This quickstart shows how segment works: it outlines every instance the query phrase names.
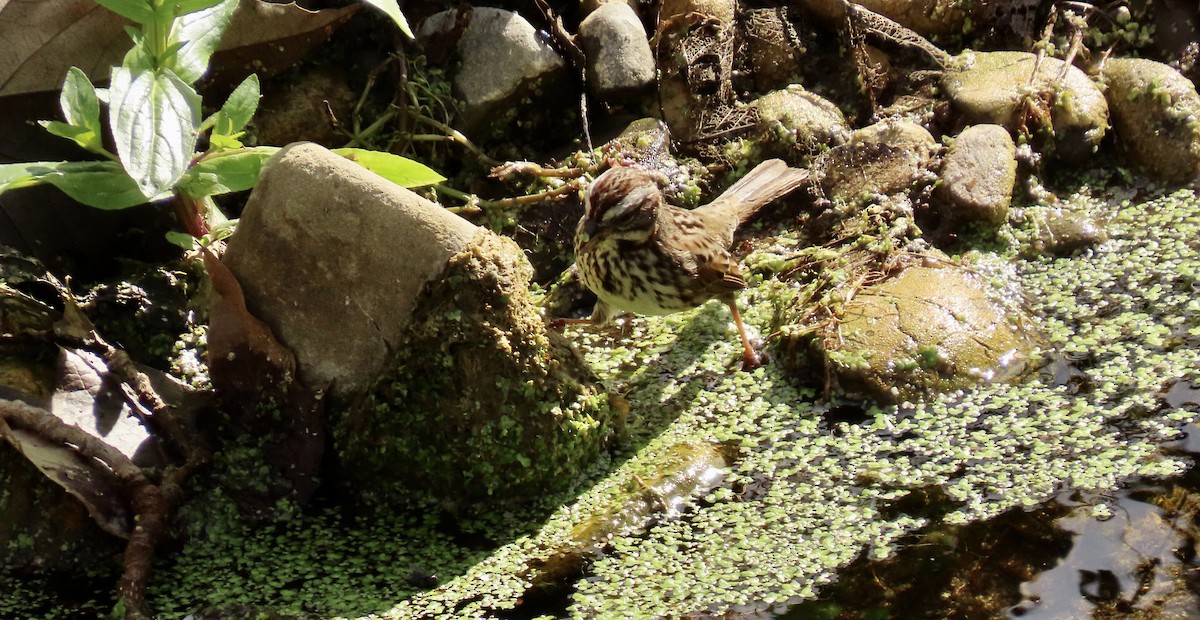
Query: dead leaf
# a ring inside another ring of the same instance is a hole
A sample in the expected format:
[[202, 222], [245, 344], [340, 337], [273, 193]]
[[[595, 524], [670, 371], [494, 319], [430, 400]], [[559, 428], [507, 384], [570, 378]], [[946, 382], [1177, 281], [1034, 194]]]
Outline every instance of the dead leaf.
[[49, 479], [59, 485], [83, 504], [92, 518], [104, 531], [122, 538], [128, 538], [132, 525], [132, 511], [124, 491], [125, 487], [113, 472], [95, 460], [85, 458], [69, 446], [49, 441], [36, 434], [19, 429], [10, 429], [6, 434], [3, 427], [0, 431], [14, 448], [18, 451]]
[[[111, 65], [119, 65], [131, 43], [124, 29], [126, 20], [90, 0], [0, 0], [0, 67], [0, 96], [59, 90], [69, 67], [78, 66], [96, 83], [107, 81]], [[254, 0], [242, 0], [220, 48], [222, 52], [242, 51], [224, 61], [214, 58], [214, 63], [232, 62], [231, 71], [264, 69], [268, 60], [282, 59], [289, 67], [313, 45], [328, 38], [334, 28], [359, 9], [357, 5], [311, 12], [293, 3], [283, 4]]]
[[110, 65], [118, 65], [131, 43], [123, 28], [125, 19], [89, 0], [0, 0], [0, 32], [6, 33], [0, 40], [0, 96], [59, 89], [70, 65], [78, 66], [94, 80], [107, 80]]

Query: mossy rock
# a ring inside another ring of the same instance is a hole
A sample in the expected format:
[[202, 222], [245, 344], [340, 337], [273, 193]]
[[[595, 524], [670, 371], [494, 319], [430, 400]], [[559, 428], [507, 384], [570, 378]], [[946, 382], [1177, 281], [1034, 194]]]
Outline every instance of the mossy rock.
[[1132, 163], [1148, 173], [1165, 180], [1181, 182], [1195, 179], [1200, 173], [1200, 96], [1190, 80], [1168, 65], [1144, 59], [1111, 59], [1106, 63], [1102, 74], [1107, 83], [1107, 94], [1120, 147]]
[[912, 399], [928, 393], [952, 391], [985, 382], [1017, 377], [1028, 367], [1035, 339], [1025, 331], [1032, 322], [993, 302], [977, 279], [961, 268], [914, 266], [875, 287], [860, 292], [843, 308], [836, 335], [822, 342], [822, 353], [839, 386], [846, 392], [890, 402]]
[[514, 241], [482, 232], [464, 251], [451, 258], [442, 275], [429, 283], [418, 300], [409, 332], [398, 346], [393, 362], [362, 402], [334, 424], [333, 432], [342, 481], [366, 495], [392, 497], [411, 491], [427, 493], [450, 504], [525, 498], [570, 488], [603, 447], [616, 420], [605, 391], [568, 341], [546, 327], [528, 289], [533, 270]]
[[750, 104], [759, 112], [758, 128], [764, 148], [769, 154], [787, 157], [793, 149], [800, 155], [807, 155], [845, 142], [850, 134], [849, 126], [842, 112], [830, 101], [797, 85], [792, 86], [766, 94]]
[[1012, 132], [1028, 131], [1042, 136], [1043, 148], [1057, 158], [1069, 161], [1084, 161], [1093, 154], [1108, 129], [1109, 109], [1102, 92], [1082, 70], [1050, 57], [1039, 59], [1032, 53], [1012, 51], [992, 52], [967, 51], [953, 58], [943, 74], [941, 84], [954, 107], [971, 123], [989, 123], [1002, 125]]
[[883, 121], [854, 131], [847, 142], [832, 149], [821, 158], [817, 166], [821, 187], [830, 199], [851, 202], [876, 194], [890, 194], [906, 191], [920, 180], [932, 164], [938, 147], [937, 142], [925, 128], [908, 121]]

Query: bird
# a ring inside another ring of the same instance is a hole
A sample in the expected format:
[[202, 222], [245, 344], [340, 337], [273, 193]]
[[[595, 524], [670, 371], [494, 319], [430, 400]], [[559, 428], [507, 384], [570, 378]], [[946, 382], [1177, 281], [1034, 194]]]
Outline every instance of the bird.
[[611, 167], [596, 178], [585, 194], [585, 211], [577, 226], [574, 241], [577, 271], [583, 284], [599, 298], [590, 318], [573, 321], [604, 325], [621, 312], [649, 315], [665, 315], [694, 308], [714, 298], [728, 304], [743, 344], [743, 369], [753, 369], [762, 364], [749, 339], [734, 297], [748, 285], [730, 251], [735, 230], [763, 206], [801, 186], [809, 177], [809, 173], [775, 159], [764, 161], [708, 204], [689, 210], [666, 203], [655, 174], [631, 166]]

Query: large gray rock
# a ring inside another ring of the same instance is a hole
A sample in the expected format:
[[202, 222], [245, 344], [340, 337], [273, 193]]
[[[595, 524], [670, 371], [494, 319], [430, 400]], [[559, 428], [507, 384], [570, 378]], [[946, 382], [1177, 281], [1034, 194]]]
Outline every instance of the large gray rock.
[[562, 335], [547, 329], [530, 290], [532, 267], [516, 242], [487, 231], [319, 146], [303, 144], [291, 146], [272, 158], [253, 193], [224, 259], [243, 287], [247, 306], [295, 355], [300, 377], [309, 386], [332, 382], [333, 483], [362, 495], [397, 498], [416, 490], [454, 504], [507, 500], [570, 487], [601, 451], [620, 418], [585, 362]]
[[296, 356], [301, 379], [311, 387], [332, 383], [333, 394], [349, 394], [375, 378], [405, 329], [417, 295], [427, 281], [441, 272], [449, 258], [463, 249], [480, 229], [437, 205], [370, 172], [348, 160], [310, 143], [289, 146], [271, 159], [247, 205], [224, 259], [243, 287], [248, 306]]
[[[464, 104], [463, 117], [468, 125], [480, 122], [494, 111], [511, 102], [535, 81], [552, 76], [565, 69], [565, 62], [528, 21], [515, 12], [487, 7], [474, 7], [463, 15], [458, 8], [437, 13], [424, 20], [417, 32], [418, 39], [428, 44], [433, 39], [443, 39], [440, 44], [457, 39], [454, 57], [460, 64], [453, 79], [455, 91]], [[467, 22], [464, 28], [459, 21]]]
[[981, 223], [991, 225], [1001, 225], [1007, 218], [1016, 176], [1015, 144], [1006, 130], [998, 125], [983, 124], [964, 129], [955, 139], [943, 159], [943, 167], [940, 175], [941, 183], [935, 190], [935, 196], [942, 202], [945, 218], [956, 224]]
[[971, 123], [1000, 124], [1014, 132], [1024, 128], [1032, 131], [1053, 132], [1042, 141], [1056, 158], [1071, 161], [1083, 161], [1095, 151], [1108, 128], [1108, 106], [1100, 89], [1084, 72], [1057, 59], [1046, 57], [1038, 61], [1034, 53], [1005, 51], [1001, 52], [966, 52], [954, 58], [944, 71], [941, 83], [952, 104]]
[[587, 60], [587, 71], [588, 85], [595, 95], [603, 99], [608, 99], [637, 92], [651, 85], [655, 77], [655, 64], [645, 30], [636, 12], [627, 4], [610, 2], [600, 6], [583, 20], [578, 31]]
[[1107, 85], [1108, 102], [1112, 112], [1118, 143], [1128, 158], [1141, 169], [1165, 180], [1182, 182], [1194, 179], [1200, 172], [1200, 97], [1193, 82], [1169, 66], [1148, 59], [1110, 59], [1104, 66], [1102, 75]]

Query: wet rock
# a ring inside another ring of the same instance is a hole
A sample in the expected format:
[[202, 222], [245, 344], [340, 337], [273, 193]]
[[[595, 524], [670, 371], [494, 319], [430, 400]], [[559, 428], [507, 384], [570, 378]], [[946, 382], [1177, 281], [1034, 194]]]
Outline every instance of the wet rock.
[[547, 329], [529, 290], [532, 268], [514, 241], [481, 231], [422, 291], [408, 329], [396, 346], [388, 367], [361, 404], [336, 423], [333, 433], [341, 480], [363, 496], [397, 498], [416, 490], [454, 506], [478, 502], [516, 501], [570, 488], [602, 449], [621, 416], [579, 354], [561, 334]]
[[469, 126], [487, 121], [490, 114], [513, 103], [539, 81], [565, 75], [565, 62], [549, 44], [538, 35], [536, 29], [518, 13], [489, 7], [476, 7], [465, 9], [454, 9], [434, 14], [425, 20], [417, 31], [418, 38], [423, 44], [449, 49], [450, 57], [459, 63], [453, 82], [456, 93], [463, 103], [462, 113], [464, 125]]
[[785, 89], [766, 94], [750, 104], [758, 113], [758, 130], [762, 147], [772, 156], [783, 156], [791, 154], [810, 155], [822, 149], [841, 144], [850, 136], [850, 129], [843, 114], [835, 104], [796, 84]]
[[294, 352], [300, 379], [307, 385], [332, 384], [330, 432], [334, 438], [336, 482], [362, 494], [394, 497], [415, 488], [452, 502], [507, 498], [567, 487], [598, 453], [609, 433], [610, 412], [606, 395], [572, 347], [558, 333], [548, 332], [529, 290], [532, 268], [519, 247], [313, 144], [289, 146], [272, 159], [254, 192], [223, 260], [243, 286], [248, 310], [270, 327], [280, 342]]
[[1035, 215], [1036, 234], [1030, 245], [1030, 252], [1034, 254], [1057, 256], [1066, 256], [1080, 250], [1095, 246], [1108, 240], [1107, 230], [1104, 224], [1085, 214], [1075, 213], [1060, 209], [1053, 209]]
[[942, 202], [943, 217], [955, 224], [979, 223], [989, 225], [998, 225], [1006, 221], [1016, 178], [1015, 144], [1006, 130], [998, 125], [977, 125], [963, 130], [955, 139], [943, 159], [943, 167], [940, 175], [941, 183], [935, 190], [935, 198]]
[[919, 125], [905, 121], [885, 121], [854, 131], [847, 142], [831, 150], [823, 157], [818, 165], [822, 188], [830, 199], [852, 201], [869, 194], [889, 194], [906, 190], [918, 181], [931, 163], [938, 146], [931, 134]]
[[1076, 162], [1084, 160], [1094, 152], [1108, 128], [1108, 106], [1101, 91], [1080, 69], [1048, 56], [1039, 62], [1032, 52], [966, 52], [954, 58], [944, 72], [941, 84], [955, 108], [970, 122], [1002, 125], [1014, 133], [1026, 128], [1032, 131], [1053, 131], [1052, 135], [1043, 136], [1047, 141], [1046, 151], [1063, 160]]
[[1105, 63], [1102, 76], [1107, 85], [1108, 102], [1111, 109], [1118, 143], [1128, 158], [1142, 170], [1168, 181], [1184, 182], [1194, 179], [1200, 172], [1200, 96], [1192, 82], [1170, 66], [1149, 60], [1128, 58], [1124, 59], [1111, 59]]
[[[856, 3], [873, 12], [881, 14], [922, 35], [952, 34], [961, 33], [970, 14], [964, 7], [964, 3], [957, 0], [862, 0]], [[825, 23], [839, 27], [844, 23], [846, 11], [845, 4], [842, 0], [801, 0], [801, 5]]]
[[760, 91], [770, 91], [794, 82], [800, 72], [805, 49], [796, 30], [791, 24], [787, 7], [762, 9], [751, 9], [744, 11], [742, 21], [744, 29], [744, 37], [756, 88]]
[[638, 16], [628, 4], [611, 2], [602, 5], [585, 18], [579, 27], [579, 35], [587, 60], [587, 71], [588, 85], [596, 96], [606, 100], [638, 92], [651, 85], [655, 77], [655, 64], [645, 30]]
[[843, 308], [836, 336], [825, 340], [822, 352], [838, 386], [846, 392], [892, 402], [916, 398], [923, 394], [960, 389], [983, 382], [1009, 380], [1026, 371], [1034, 341], [1024, 330], [1032, 323], [992, 301], [977, 278], [961, 268], [915, 266], [876, 286], [861, 291]]
[[302, 382], [311, 386], [330, 384], [333, 395], [346, 395], [361, 391], [380, 371], [403, 334], [421, 286], [441, 272], [447, 260], [462, 249], [478, 233], [478, 228], [432, 203], [314, 144], [290, 145], [271, 159], [251, 197], [223, 260], [242, 285], [250, 311], [270, 327], [278, 339], [295, 353]]

